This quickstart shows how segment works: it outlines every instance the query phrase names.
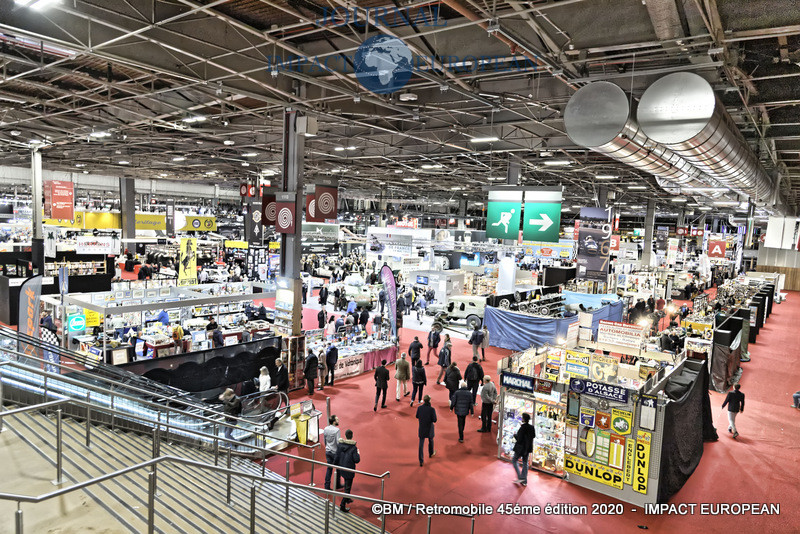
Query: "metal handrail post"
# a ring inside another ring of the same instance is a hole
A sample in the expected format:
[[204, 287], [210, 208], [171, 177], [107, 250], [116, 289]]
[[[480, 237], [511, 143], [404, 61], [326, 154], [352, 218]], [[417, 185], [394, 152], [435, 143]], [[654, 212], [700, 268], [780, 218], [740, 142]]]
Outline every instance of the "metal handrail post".
[[91, 407], [90, 398], [91, 392], [87, 392], [86, 404], [85, 436], [85, 444], [87, 448], [91, 446]]
[[316, 447], [312, 449], [312, 460], [311, 467], [310, 482], [310, 486], [315, 486], [314, 481], [315, 457]]
[[111, 415], [111, 431], [113, 432], [115, 429], [115, 412], [116, 414], [115, 405], [115, 397], [113, 391], [114, 390], [109, 390], [110, 398], [110, 408], [112, 412]]
[[[167, 443], [171, 445], [172, 443], [169, 438], [170, 434], [169, 430], [170, 426], [170, 413], [171, 412], [167, 411], [166, 415]], [[162, 412], [159, 412], [159, 416], [160, 414]]]
[[329, 534], [330, 512], [330, 502], [327, 498], [326, 500], [325, 507], [325, 521], [324, 534]]
[[331, 415], [331, 401], [330, 397], [326, 397], [326, 403], [327, 419], [329, 422]]
[[4, 420], [2, 416], [2, 411], [4, 411], [4, 394], [2, 377], [2, 373], [0, 373], [0, 432], [4, 431]]
[[63, 481], [63, 450], [62, 427], [62, 409], [59, 407], [56, 411], [56, 478], [53, 482], [54, 485], [60, 485]]
[[[381, 534], [385, 534], [386, 530], [386, 515], [385, 511], [382, 511], [381, 516]], [[380, 500], [383, 501], [384, 499], [385, 482], [385, 478], [381, 478]]]
[[250, 490], [250, 534], [256, 534], [256, 486], [255, 482], [252, 482]]
[[219, 430], [218, 425], [216, 422], [214, 425], [214, 465], [217, 466], [219, 458]]
[[432, 517], [433, 516], [429, 515], [427, 517], [427, 523], [426, 534], [431, 534], [431, 527]]
[[[289, 511], [289, 488], [290, 487], [286, 486], [285, 491], [285, 511], [288, 515]], [[290, 463], [287, 459], [286, 466], [286, 474], [285, 478], [287, 482], [289, 482], [290, 476]]]
[[474, 534], [475, 532], [475, 516], [473, 515], [471, 519], [471, 527], [470, 534]]
[[15, 534], [23, 534], [23, 513], [21, 509], [21, 503], [17, 502], [17, 509], [15, 513]]
[[148, 534], [154, 534], [155, 526], [154, 527], [155, 509], [156, 475], [155, 471], [151, 471], [148, 475], [148, 509], [147, 530]]
[[[232, 477], [229, 472], [226, 476], [226, 483], [227, 481], [226, 490], [226, 500], [227, 504], [231, 505], [231, 489]], [[230, 470], [232, 461], [232, 451], [230, 446], [227, 451], [227, 469]]]

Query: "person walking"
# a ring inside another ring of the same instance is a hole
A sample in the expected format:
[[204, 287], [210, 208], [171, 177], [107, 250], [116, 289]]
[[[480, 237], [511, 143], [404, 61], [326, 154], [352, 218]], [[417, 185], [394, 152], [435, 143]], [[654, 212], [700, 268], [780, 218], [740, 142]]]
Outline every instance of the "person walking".
[[[345, 433], [345, 439], [340, 441], [337, 450], [334, 462], [337, 467], [342, 467], [348, 469], [356, 469], [356, 464], [360, 463], [360, 453], [357, 447], [357, 443], [353, 438], [353, 430], [347, 429]], [[352, 485], [355, 474], [354, 472], [337, 470], [337, 480], [340, 478], [344, 480], [344, 485], [343, 492], [349, 494], [352, 492]], [[343, 513], [351, 510], [346, 506], [353, 500], [345, 497], [340, 504], [340, 509]]]
[[[795, 408], [800, 408], [800, 391], [798, 391], [793, 394], [792, 399], [793, 397], [793, 402], [792, 406]], [[413, 397], [412, 395], [412, 399], [413, 401]]]
[[269, 391], [271, 388], [271, 378], [267, 367], [263, 365], [260, 369], [260, 373], [258, 379], [259, 392], [263, 393]]
[[324, 309], [327, 304], [328, 295], [329, 293], [329, 289], [327, 283], [320, 288], [319, 295], [319, 300], [320, 304], [323, 308]]
[[483, 336], [483, 340], [481, 344], [481, 361], [486, 361], [485, 355], [485, 351], [489, 346], [489, 341], [490, 337], [488, 327], [484, 324], [482, 328]]
[[318, 373], [319, 359], [314, 353], [315, 352], [309, 350], [308, 355], [305, 361], [304, 372], [304, 376], [306, 380], [308, 389], [308, 394], [313, 396], [314, 390], [314, 381]]
[[435, 357], [438, 355], [438, 348], [440, 341], [440, 334], [438, 330], [434, 325], [428, 334], [427, 342], [428, 348], [425, 365], [430, 365], [430, 359], [431, 353], [432, 351]]
[[449, 392], [449, 400], [452, 401], [454, 393], [458, 390], [463, 377], [457, 366], [456, 362], [452, 361], [445, 374], [444, 383]]
[[410, 343], [408, 353], [411, 359], [411, 364], [415, 365], [416, 360], [421, 359], [421, 351], [424, 347], [417, 336], [415, 336], [413, 341]]
[[469, 339], [468, 342], [472, 347], [473, 357], [478, 357], [478, 350], [481, 346], [483, 341], [483, 332], [476, 323], [474, 327]]
[[481, 393], [482, 406], [481, 413], [481, 420], [482, 424], [481, 428], [478, 432], [486, 433], [491, 432], [492, 422], [492, 415], [494, 410], [494, 406], [497, 401], [498, 396], [498, 392], [489, 375], [484, 375], [483, 380], [484, 384]]
[[327, 363], [327, 358], [325, 353], [324, 355], [320, 349], [318, 360], [318, 380], [319, 382], [317, 390], [323, 391], [328, 374]]
[[336, 318], [334, 315], [330, 315], [327, 325], [325, 329], [325, 335], [326, 339], [330, 340], [335, 336], [336, 330]]
[[451, 361], [451, 345], [446, 342], [442, 349], [439, 353], [437, 362], [440, 367], [440, 371], [438, 375], [436, 380], [436, 384], [440, 384], [442, 379], [450, 365]]
[[339, 418], [335, 415], [329, 416], [329, 425], [324, 428], [323, 433], [325, 448], [326, 460], [328, 464], [325, 477], [324, 488], [330, 490], [332, 474], [334, 469], [334, 463], [341, 435], [339, 427]]
[[515, 444], [513, 449], [514, 453], [512, 458], [512, 462], [517, 476], [515, 483], [527, 486], [528, 456], [532, 451], [535, 434], [535, 428], [530, 424], [531, 416], [528, 412], [522, 414], [523, 421], [515, 435]]
[[[429, 458], [435, 457], [436, 452], [434, 448], [434, 428], [437, 421], [437, 415], [435, 409], [431, 405], [431, 396], [425, 395], [421, 400], [422, 404], [417, 409], [416, 417], [419, 421], [418, 433], [419, 441], [419, 450], [418, 454], [420, 466], [424, 465], [424, 458], [423, 451], [425, 439], [428, 439], [428, 448]], [[424, 373], [424, 368], [419, 361], [418, 366]]]
[[328, 317], [328, 313], [326, 309], [324, 307], [318, 312], [317, 317], [318, 321], [318, 325], [320, 329], [324, 329], [326, 325]]
[[377, 411], [379, 398], [382, 394], [382, 399], [381, 408], [386, 408], [386, 395], [388, 387], [388, 382], [390, 378], [390, 374], [388, 370], [385, 366], [386, 364], [386, 360], [382, 360], [381, 365], [375, 370], [374, 375], [376, 390], [375, 402], [374, 407], [374, 411]]
[[477, 394], [478, 389], [484, 377], [484, 372], [479, 362], [477, 356], [473, 356], [473, 361], [467, 367], [464, 373], [464, 377], [467, 382], [468, 387], [472, 394], [472, 400], [473, 404], [476, 404]]
[[282, 392], [288, 395], [289, 383], [288, 370], [281, 359], [277, 359], [275, 363], [277, 368], [276, 372], [276, 376], [275, 387], [279, 392]]
[[385, 306], [386, 302], [386, 291], [382, 288], [379, 293], [378, 298], [380, 306], [380, 314], [383, 315], [384, 313]]
[[329, 343], [327, 348], [325, 357], [327, 370], [328, 375], [324, 379], [327, 385], [333, 386], [334, 384], [335, 367], [336, 367], [338, 360], [338, 349], [333, 343]]
[[407, 383], [410, 378], [411, 371], [411, 367], [406, 357], [406, 353], [402, 353], [400, 359], [396, 363], [396, 371], [395, 375], [396, 383], [396, 401], [400, 401], [401, 389], [404, 397], [409, 395]]
[[[242, 404], [240, 399], [231, 388], [227, 388], [219, 397], [219, 399], [223, 404], [223, 411], [225, 415], [225, 423], [227, 423], [224, 432], [224, 437], [229, 440], [233, 440], [233, 431], [234, 427], [237, 423], [237, 419], [242, 410]], [[231, 447], [231, 443], [227, 442], [223, 445], [226, 447]]]
[[459, 436], [459, 443], [464, 443], [464, 431], [466, 418], [467, 414], [474, 414], [474, 406], [472, 402], [472, 397], [465, 381], [461, 380], [459, 383], [459, 389], [453, 393], [450, 403], [450, 410], [454, 412], [457, 417], [458, 430]]
[[745, 395], [740, 391], [741, 385], [737, 383], [734, 387], [734, 391], [728, 393], [724, 402], [722, 408], [728, 407], [728, 416], [729, 424], [728, 431], [733, 434], [733, 438], [737, 438], [739, 434], [735, 425], [735, 421], [737, 414], [744, 411], [745, 401]]
[[419, 402], [423, 402], [423, 390], [427, 382], [426, 372], [421, 360], [417, 360], [416, 365], [412, 369], [412, 392], [410, 406], [413, 407], [414, 399], [418, 396]]
[[303, 282], [301, 290], [302, 296], [302, 303], [304, 306], [307, 302], [307, 294], [309, 290], [308, 284], [304, 283]]

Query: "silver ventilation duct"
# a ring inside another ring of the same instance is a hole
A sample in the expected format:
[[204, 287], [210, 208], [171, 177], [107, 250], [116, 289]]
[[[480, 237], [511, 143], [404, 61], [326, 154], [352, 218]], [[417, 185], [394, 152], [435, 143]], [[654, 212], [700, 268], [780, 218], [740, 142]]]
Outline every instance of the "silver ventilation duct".
[[[572, 96], [565, 109], [564, 120], [567, 135], [577, 144], [657, 177], [659, 185], [667, 189], [681, 187], [717, 187], [716, 183], [682, 158], [650, 140], [631, 116], [629, 98], [621, 88], [610, 82], [600, 81], [584, 86]], [[721, 196], [717, 193], [706, 196]]]
[[654, 141], [663, 145], [727, 187], [761, 202], [770, 201], [775, 189], [766, 172], [705, 79], [694, 73], [681, 72], [668, 75], [653, 83], [642, 96], [637, 111], [637, 118], [645, 134]]

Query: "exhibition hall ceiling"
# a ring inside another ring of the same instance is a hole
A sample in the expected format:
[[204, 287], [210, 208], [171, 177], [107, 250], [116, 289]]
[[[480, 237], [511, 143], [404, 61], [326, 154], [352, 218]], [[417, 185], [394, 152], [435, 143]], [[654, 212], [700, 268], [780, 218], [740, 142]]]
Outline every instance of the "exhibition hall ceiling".
[[800, 11], [784, 1], [687, 0], [552, 0], [537, 2], [490, 0], [0, 0], [0, 165], [28, 166], [31, 146], [40, 146], [46, 169], [218, 184], [231, 189], [244, 180], [280, 180], [284, 109], [291, 108], [317, 118], [318, 134], [305, 138], [306, 176], [337, 175], [347, 197], [415, 199], [432, 203], [485, 200], [484, 186], [505, 182], [509, 166], [519, 167], [521, 185], [565, 185], [567, 206], [593, 204], [601, 186], [613, 191], [613, 202], [629, 212], [643, 211], [647, 198], [656, 198], [661, 210], [736, 210], [736, 206], [715, 206], [711, 198], [677, 195], [661, 188], [654, 177], [576, 144], [565, 134], [564, 109], [574, 92], [589, 83], [608, 80], [626, 91], [633, 109], [648, 86], [668, 73], [693, 72], [707, 80], [780, 193], [780, 201], [796, 207], [800, 186]]

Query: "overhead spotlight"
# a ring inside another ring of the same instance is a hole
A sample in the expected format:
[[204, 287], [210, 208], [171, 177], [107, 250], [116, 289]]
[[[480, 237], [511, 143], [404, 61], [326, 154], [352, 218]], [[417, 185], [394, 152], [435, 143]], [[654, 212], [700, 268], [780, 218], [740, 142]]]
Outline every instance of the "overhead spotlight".
[[173, 157], [172, 160], [174, 162], [180, 162], [185, 161], [186, 158], [181, 156], [175, 156], [177, 157]]
[[469, 140], [470, 143], [490, 143], [494, 142], [499, 141], [499, 138], [495, 136], [488, 136], [486, 137], [475, 137]]
[[398, 99], [402, 102], [410, 102], [417, 101], [418, 97], [418, 95], [412, 92], [408, 92], [401, 93], [398, 97]]
[[22, 134], [21, 133], [19, 130], [12, 130], [10, 133], [10, 135], [14, 136], [18, 136]]
[[223, 141], [223, 143], [224, 145], [231, 146], [235, 144], [235, 143], [233, 140], [227, 139]]
[[131, 163], [127, 160], [121, 160], [117, 162], [121, 165], [127, 165]]
[[355, 94], [353, 98], [354, 103], [360, 103], [361, 99], [360, 95]]

